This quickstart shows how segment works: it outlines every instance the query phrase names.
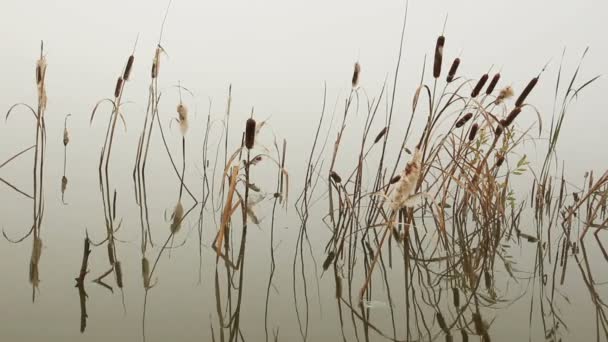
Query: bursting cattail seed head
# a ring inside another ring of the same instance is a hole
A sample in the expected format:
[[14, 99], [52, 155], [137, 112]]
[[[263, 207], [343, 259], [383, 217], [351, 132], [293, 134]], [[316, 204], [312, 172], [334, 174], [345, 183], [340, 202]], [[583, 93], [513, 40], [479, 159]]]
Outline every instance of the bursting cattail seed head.
[[515, 105], [517, 107], [519, 107], [523, 105], [527, 97], [533, 89], [537, 83], [538, 81], [538, 77], [535, 77], [529, 82], [520, 95], [517, 99]]
[[460, 58], [455, 58], [449, 70], [448, 75], [446, 81], [449, 83], [451, 83], [454, 79], [459, 66], [461, 61]]
[[115, 88], [115, 90], [114, 94], [115, 98], [118, 98], [120, 96], [122, 88], [123, 82], [124, 81], [122, 77], [119, 77], [117, 80]]
[[124, 72], [123, 77], [124, 80], [127, 81], [129, 80], [130, 75], [134, 61], [134, 57], [132, 54], [128, 59]]
[[505, 100], [511, 98], [514, 94], [512, 87], [508, 86], [500, 90], [499, 94], [494, 102], [495, 105], [499, 105], [501, 103]]
[[187, 131], [189, 126], [188, 123], [188, 110], [186, 106], [180, 103], [177, 107], [178, 119], [180, 127], [180, 132], [181, 130], [182, 135], [185, 135]]
[[247, 149], [252, 149], [254, 145], [255, 140], [256, 122], [253, 118], [249, 118], [246, 123], [245, 138], [245, 145]]
[[354, 70], [352, 78], [352, 86], [353, 88], [357, 88], [359, 83], [360, 73], [361, 68], [359, 62], [356, 62], [354, 66]]
[[474, 123], [471, 127], [468, 138], [470, 140], [468, 141], [473, 141], [477, 133], [479, 127], [477, 123]]
[[472, 113], [468, 113], [466, 114], [456, 121], [455, 126], [456, 128], [460, 128], [461, 127], [472, 118], [473, 114]]
[[436, 44], [434, 60], [433, 77], [435, 78], [439, 78], [441, 71], [443, 53], [443, 49], [445, 42], [445, 38], [443, 35], [438, 37]]
[[488, 87], [486, 91], [486, 94], [489, 95], [493, 92], [501, 76], [500, 73], [496, 73], [491, 80]]
[[488, 74], [484, 74], [479, 80], [473, 90], [471, 94], [471, 97], [474, 98], [478, 96], [488, 79], [489, 78]]

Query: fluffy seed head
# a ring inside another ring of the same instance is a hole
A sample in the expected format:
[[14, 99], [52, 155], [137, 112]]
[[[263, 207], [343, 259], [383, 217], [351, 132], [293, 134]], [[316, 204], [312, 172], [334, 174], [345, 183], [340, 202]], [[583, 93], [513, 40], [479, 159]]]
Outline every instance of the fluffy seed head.
[[188, 110], [186, 106], [180, 103], [177, 107], [178, 119], [180, 126], [180, 130], [183, 136], [184, 135], [185, 135], [187, 131], [189, 126], [188, 123]]
[[514, 94], [512, 87], [508, 86], [500, 90], [500, 92], [494, 103], [497, 105], [498, 105], [504, 101], [505, 100], [511, 98]]

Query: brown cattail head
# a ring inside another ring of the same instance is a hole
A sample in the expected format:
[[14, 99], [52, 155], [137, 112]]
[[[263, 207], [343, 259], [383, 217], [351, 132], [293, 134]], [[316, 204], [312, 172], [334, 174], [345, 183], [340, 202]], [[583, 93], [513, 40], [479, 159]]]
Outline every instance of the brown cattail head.
[[123, 82], [124, 81], [122, 77], [119, 77], [117, 80], [115, 88], [115, 90], [114, 94], [115, 98], [118, 98], [120, 96], [122, 88]]
[[183, 206], [181, 202], [181, 200], [179, 200], [175, 207], [174, 211], [172, 215], [172, 222], [170, 226], [170, 228], [171, 234], [175, 234], [178, 233], [181, 228], [182, 222], [184, 218], [184, 211]]
[[114, 265], [115, 263], [114, 249], [114, 245], [112, 241], [108, 241], [107, 245], [108, 259], [111, 265]]
[[330, 174], [331, 179], [336, 183], [341, 183], [341, 178], [335, 171], [331, 171]]
[[374, 140], [374, 144], [378, 143], [387, 132], [388, 131], [388, 127], [384, 127], [379, 133]]
[[523, 91], [517, 99], [515, 104], [516, 108], [522, 106], [527, 97], [533, 89], [537, 83], [538, 81], [538, 77], [535, 77], [530, 81], [524, 89]]
[[142, 259], [142, 275], [144, 288], [147, 289], [150, 287], [150, 267], [148, 259], [144, 256]]
[[477, 123], [474, 123], [471, 127], [468, 138], [470, 142], [471, 141], [474, 140], [475, 137], [477, 133], [479, 127]]
[[117, 261], [114, 265], [116, 276], [116, 280], [118, 288], [123, 288], [123, 275], [122, 271], [121, 262], [119, 261]]
[[493, 92], [501, 76], [500, 73], [496, 73], [491, 80], [488, 87], [486, 91], [486, 94], [489, 95]]
[[67, 188], [68, 180], [66, 176], [62, 176], [61, 185], [61, 190], [62, 194], [64, 193]]
[[489, 77], [488, 74], [484, 74], [479, 80], [473, 90], [471, 94], [472, 99], [473, 98], [477, 97], [487, 81]]
[[359, 83], [359, 79], [360, 73], [361, 68], [359, 62], [356, 62], [354, 66], [354, 70], [352, 78], [352, 86], [353, 88], [357, 88]]
[[506, 127], [507, 126], [511, 125], [518, 115], [521, 113], [522, 109], [521, 107], [516, 107], [510, 112], [506, 119], [502, 120], [501, 119], [501, 124]]
[[495, 105], [499, 105], [501, 103], [505, 100], [513, 96], [514, 93], [512, 87], [508, 86], [500, 90], [499, 94], [494, 102]]
[[255, 140], [256, 122], [253, 118], [249, 118], [246, 123], [245, 140], [245, 145], [247, 149], [249, 149], [253, 148]]
[[496, 166], [499, 167], [503, 164], [505, 159], [503, 154], [501, 153], [496, 156]]
[[468, 113], [466, 114], [456, 121], [455, 126], [456, 128], [460, 128], [461, 127], [472, 118], [473, 114], [472, 113]]
[[158, 46], [155, 52], [155, 56], [153, 60], [152, 68], [151, 72], [151, 76], [153, 79], [157, 77], [158, 75], [160, 64], [160, 57], [161, 51], [162, 51], [160, 46]]
[[123, 77], [124, 80], [127, 81], [129, 80], [130, 75], [134, 61], [134, 57], [132, 54], [128, 59], [124, 72]]
[[496, 138], [497, 138], [503, 133], [504, 127], [501, 122], [501, 124], [497, 125], [495, 131]]
[[389, 183], [391, 184], [391, 185], [396, 183], [400, 181], [401, 177], [401, 175], [397, 175], [395, 176], [391, 179]]
[[455, 75], [457, 71], [461, 61], [460, 58], [455, 58], [449, 70], [447, 78], [447, 82], [450, 83], [454, 80]]
[[63, 141], [64, 146], [67, 146], [69, 142], [70, 138], [69, 140], [69, 133], [67, 129], [68, 128], [64, 128]]
[[442, 61], [443, 53], [443, 49], [445, 42], [445, 37], [442, 35], [437, 38], [434, 60], [433, 77], [438, 79], [441, 73]]
[[328, 254], [328, 255], [323, 264], [323, 270], [326, 271], [329, 267], [333, 261], [335, 257], [335, 253], [334, 251], [330, 251]]

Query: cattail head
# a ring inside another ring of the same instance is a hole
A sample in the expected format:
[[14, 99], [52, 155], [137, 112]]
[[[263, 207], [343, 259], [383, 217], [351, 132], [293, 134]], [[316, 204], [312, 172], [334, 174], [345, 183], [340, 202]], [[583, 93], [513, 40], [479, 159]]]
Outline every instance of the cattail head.
[[123, 81], [124, 81], [122, 77], [119, 77], [117, 80], [115, 88], [115, 90], [114, 94], [115, 98], [118, 98], [120, 96], [122, 89]]
[[461, 127], [472, 118], [473, 114], [471, 113], [466, 113], [466, 114], [456, 121], [455, 126], [456, 128], [460, 128]]
[[477, 133], [479, 127], [477, 123], [474, 123], [471, 127], [468, 138], [470, 142], [471, 141], [474, 140], [475, 137]]
[[449, 83], [451, 83], [454, 79], [459, 66], [461, 61], [460, 58], [455, 58], [449, 70], [448, 75], [446, 81]]
[[496, 73], [491, 80], [487, 89], [486, 92], [487, 95], [490, 95], [494, 90], [499, 81], [501, 76], [500, 73]]
[[112, 240], [108, 241], [107, 245], [108, 259], [111, 265], [113, 265], [115, 264], [114, 245], [112, 241], [110, 241]]
[[132, 54], [128, 59], [126, 66], [124, 71], [123, 78], [125, 81], [129, 81], [129, 79], [132, 68], [134, 61], [134, 57]]
[[500, 92], [494, 103], [497, 105], [498, 105], [504, 101], [505, 100], [512, 97], [514, 93], [512, 87], [508, 86], [500, 90]]
[[336, 183], [341, 183], [341, 178], [335, 171], [331, 171], [330, 174], [331, 179]]
[[153, 61], [151, 73], [151, 76], [153, 79], [158, 77], [159, 70], [160, 64], [160, 57], [162, 49], [159, 45], [155, 51], [155, 55]]
[[70, 140], [69, 137], [69, 133], [67, 129], [67, 128], [68, 127], [64, 128], [63, 138], [63, 142], [64, 146], [67, 146]]
[[354, 70], [352, 78], [352, 86], [353, 88], [357, 88], [359, 84], [360, 72], [361, 68], [359, 62], [356, 62], [354, 66]]
[[496, 156], [496, 166], [499, 167], [503, 164], [505, 159], [504, 154], [501, 153]]
[[31, 262], [35, 264], [38, 264], [40, 260], [42, 249], [43, 246], [42, 241], [39, 237], [35, 237], [33, 241], [33, 245], [31, 258]]
[[67, 188], [68, 180], [66, 176], [62, 176], [61, 185], [61, 190], [62, 194], [64, 193]]
[[445, 42], [445, 37], [442, 35], [437, 38], [436, 44], [434, 60], [433, 77], [435, 78], [439, 78], [441, 71], [443, 53], [443, 49]]
[[391, 184], [391, 185], [396, 183], [401, 179], [401, 175], [397, 175], [395, 176], [390, 180], [389, 184]]
[[187, 131], [189, 126], [188, 121], [188, 110], [186, 106], [181, 103], [177, 106], [178, 120], [179, 124], [182, 135], [185, 135]]
[[121, 262], [117, 260], [114, 266], [116, 276], [116, 280], [118, 288], [123, 288], [123, 275], [122, 271]]
[[519, 107], [523, 105], [527, 97], [533, 89], [537, 83], [538, 81], [538, 77], [535, 77], [529, 82], [520, 95], [517, 99], [515, 105], [517, 107]]
[[374, 144], [378, 143], [387, 132], [388, 131], [388, 127], [384, 127], [379, 133], [374, 140]]
[[38, 60], [36, 64], [36, 84], [40, 86], [43, 84], [45, 77], [47, 65], [46, 58], [42, 55]]
[[142, 259], [142, 273], [143, 283], [144, 289], [148, 289], [150, 286], [150, 265], [148, 260], [145, 256]]
[[504, 123], [501, 119], [501, 124], [506, 127], [507, 126], [511, 125], [518, 115], [521, 113], [522, 109], [521, 107], [515, 107], [504, 120]]
[[323, 264], [323, 270], [326, 271], [329, 267], [333, 261], [333, 260], [335, 257], [335, 253], [334, 251], [330, 251], [328, 254], [328, 255]]
[[484, 74], [478, 81], [471, 94], [471, 97], [474, 98], [478, 96], [488, 79], [489, 78], [488, 74]]
[[254, 145], [255, 141], [256, 126], [256, 122], [253, 118], [249, 118], [246, 123], [245, 138], [245, 145], [247, 149], [252, 149]]
[[183, 206], [180, 199], [177, 204], [172, 215], [172, 222], [170, 228], [172, 234], [175, 234], [180, 230], [184, 214], [184, 211]]
[[495, 133], [497, 139], [503, 132], [504, 128], [504, 127], [502, 123], [496, 126]]

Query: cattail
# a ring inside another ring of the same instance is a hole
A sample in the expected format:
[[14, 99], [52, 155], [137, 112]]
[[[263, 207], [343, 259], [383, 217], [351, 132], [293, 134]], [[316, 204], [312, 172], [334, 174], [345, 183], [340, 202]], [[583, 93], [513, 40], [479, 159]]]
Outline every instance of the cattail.
[[422, 161], [422, 151], [417, 147], [411, 160], [407, 164], [401, 175], [401, 178], [391, 201], [391, 209], [395, 212], [407, 205], [407, 201], [413, 193], [417, 184], [419, 179]]
[[69, 133], [67, 129], [67, 128], [68, 127], [64, 128], [63, 141], [64, 146], [67, 146], [70, 140], [69, 137]]
[[496, 161], [496, 166], [499, 167], [504, 163], [505, 158], [503, 154], [499, 154], [498, 156], [497, 154]]
[[489, 95], [493, 92], [501, 76], [500, 73], [496, 73], [491, 80], [488, 87], [486, 91], [486, 94]]
[[521, 107], [516, 107], [510, 112], [506, 119], [502, 120], [501, 119], [501, 124], [506, 127], [512, 124], [513, 122], [516, 118], [521, 112], [522, 111]]
[[65, 191], [67, 187], [68, 181], [67, 177], [65, 176], [62, 177], [61, 186], [61, 193], [63, 194]]
[[460, 331], [461, 333], [462, 338], [462, 342], [467, 342], [469, 341], [467, 332], [466, 331], [463, 327]]
[[180, 125], [180, 130], [183, 136], [184, 135], [185, 135], [188, 130], [189, 125], [188, 124], [188, 110], [186, 106], [180, 103], [177, 107], [178, 117], [179, 115], [178, 121]]
[[454, 287], [452, 288], [453, 296], [453, 302], [454, 306], [456, 309], [460, 308], [460, 297], [458, 288]]
[[42, 240], [38, 237], [36, 237], [33, 241], [33, 246], [32, 250], [31, 261], [36, 264], [38, 264], [40, 260], [42, 248], [43, 244], [42, 245]]
[[333, 261], [334, 257], [335, 257], [335, 253], [334, 251], [330, 251], [328, 254], [328, 255], [323, 264], [323, 270], [326, 271], [329, 267]]
[[496, 137], [498, 137], [502, 134], [504, 129], [502, 128], [505, 127], [501, 124], [500, 124], [496, 126], [495, 133]]
[[116, 280], [118, 288], [123, 288], [123, 278], [122, 273], [121, 262], [119, 261], [117, 261], [114, 266], [116, 275]]
[[108, 241], [107, 248], [108, 256], [110, 264], [113, 265], [115, 264], [114, 250], [114, 246], [112, 242], [110, 241]]
[[172, 234], [176, 234], [180, 229], [184, 214], [184, 210], [181, 201], [178, 201], [177, 205], [176, 206], [172, 215], [172, 222], [170, 228]]
[[46, 59], [43, 55], [38, 60], [36, 64], [36, 84], [40, 86], [43, 82], [45, 78], [46, 69], [47, 67]]
[[479, 80], [473, 90], [471, 94], [471, 97], [474, 98], [478, 96], [488, 79], [489, 78], [488, 74], [484, 74]]
[[442, 35], [437, 38], [435, 52], [434, 60], [433, 77], [435, 78], [439, 78], [441, 71], [443, 53], [443, 49], [445, 42], [445, 37]]
[[461, 61], [460, 58], [455, 58], [449, 70], [448, 75], [446, 80], [449, 84], [450, 83], [454, 80], [455, 75], [457, 71]]
[[538, 77], [536, 77], [531, 80], [517, 99], [515, 105], [517, 107], [519, 107], [523, 105], [525, 100], [530, 93], [538, 82]]
[[357, 88], [359, 83], [359, 77], [361, 68], [359, 62], [356, 62], [354, 66], [354, 70], [352, 78], [352, 86], [353, 88]]
[[442, 312], [437, 312], [436, 315], [437, 320], [440, 327], [444, 332], [448, 333], [449, 331], [447, 325], [443, 316], [441, 313]]
[[496, 104], [494, 105], [499, 105], [501, 103], [505, 100], [512, 97], [514, 93], [512, 87], [508, 86], [500, 90], [499, 94], [494, 102]]
[[336, 281], [336, 298], [340, 299], [341, 297], [342, 299], [342, 278], [339, 276], [337, 276], [335, 277]]
[[398, 182], [401, 178], [401, 176], [399, 175], [394, 176], [392, 179], [391, 179], [389, 183], [392, 184], [394, 184]]
[[150, 287], [150, 267], [148, 259], [144, 256], [142, 259], [142, 275], [144, 288], [147, 289]]
[[122, 88], [123, 82], [123, 78], [121, 77], [120, 76], [117, 80], [115, 88], [115, 90], [114, 94], [115, 98], [118, 98], [120, 96]]
[[160, 64], [160, 60], [161, 48], [162, 47], [158, 46], [155, 52], [155, 56], [153, 60], [152, 68], [151, 72], [151, 76], [153, 79], [157, 77], [158, 75]]
[[126, 66], [124, 71], [123, 78], [125, 81], [129, 81], [129, 79], [132, 68], [134, 61], [134, 57], [132, 54], [128, 59]]
[[473, 114], [472, 113], [468, 113], [466, 114], [456, 121], [455, 126], [456, 128], [460, 128], [461, 127], [472, 118]]
[[247, 149], [249, 149], [253, 148], [255, 140], [256, 122], [253, 118], [249, 118], [246, 123], [245, 140], [245, 145]]
[[470, 140], [468, 141], [473, 141], [477, 133], [479, 127], [477, 123], [474, 123], [471, 127], [468, 138]]
[[374, 140], [374, 144], [378, 143], [387, 132], [388, 131], [388, 127], [384, 127], [376, 137]]
[[335, 171], [331, 171], [330, 174], [331, 179], [336, 183], [341, 183], [341, 178]]

